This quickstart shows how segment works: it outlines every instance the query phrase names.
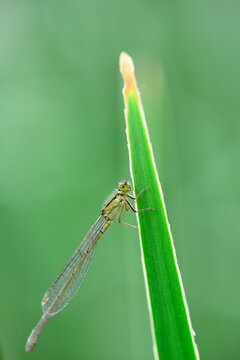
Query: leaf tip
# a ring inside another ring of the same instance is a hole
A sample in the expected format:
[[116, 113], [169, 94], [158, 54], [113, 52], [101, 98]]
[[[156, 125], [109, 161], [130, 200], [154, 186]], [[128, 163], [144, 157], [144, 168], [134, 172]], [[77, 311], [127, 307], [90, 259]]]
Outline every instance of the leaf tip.
[[122, 75], [124, 82], [124, 87], [123, 91], [125, 99], [126, 100], [131, 90], [135, 93], [136, 98], [138, 99], [138, 95], [134, 73], [134, 64], [132, 59], [127, 53], [123, 52], [120, 55], [120, 71]]

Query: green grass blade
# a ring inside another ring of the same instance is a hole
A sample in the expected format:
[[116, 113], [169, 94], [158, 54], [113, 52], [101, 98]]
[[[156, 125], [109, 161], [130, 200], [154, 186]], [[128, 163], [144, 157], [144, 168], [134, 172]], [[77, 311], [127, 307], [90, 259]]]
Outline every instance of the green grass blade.
[[181, 360], [198, 359], [198, 352], [195, 342], [188, 309], [180, 273], [177, 262], [174, 246], [166, 212], [163, 196], [154, 159], [144, 114], [134, 76], [134, 69], [132, 59], [123, 52], [120, 57], [120, 68], [125, 84], [123, 91], [125, 104], [125, 114], [130, 162], [130, 170], [136, 195], [142, 188], [149, 188], [139, 198], [137, 202], [137, 208], [142, 209], [150, 206], [158, 210], [156, 211], [150, 210], [137, 214], [143, 263], [143, 268], [151, 322], [154, 346], [154, 354], [156, 359]]

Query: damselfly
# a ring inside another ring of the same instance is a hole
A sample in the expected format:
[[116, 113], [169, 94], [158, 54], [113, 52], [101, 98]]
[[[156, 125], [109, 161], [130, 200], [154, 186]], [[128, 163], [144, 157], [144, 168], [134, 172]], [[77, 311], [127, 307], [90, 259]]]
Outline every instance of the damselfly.
[[125, 225], [136, 227], [132, 225], [121, 222], [121, 216], [124, 209], [127, 211], [131, 209], [135, 212], [139, 212], [151, 209], [156, 210], [151, 208], [136, 210], [127, 198], [133, 199], [135, 202], [145, 189], [144, 189], [135, 197], [130, 194], [131, 190], [131, 184], [127, 181], [123, 181], [119, 183], [118, 187], [108, 199], [103, 206], [100, 215], [91, 227], [74, 253], [52, 283], [44, 295], [41, 304], [43, 314], [39, 322], [32, 331], [28, 339], [25, 347], [26, 351], [32, 351], [35, 347], [39, 334], [49, 318], [61, 311], [71, 300], [79, 288], [85, 276], [94, 253], [95, 246], [100, 237], [105, 233], [112, 223], [119, 211], [118, 222]]

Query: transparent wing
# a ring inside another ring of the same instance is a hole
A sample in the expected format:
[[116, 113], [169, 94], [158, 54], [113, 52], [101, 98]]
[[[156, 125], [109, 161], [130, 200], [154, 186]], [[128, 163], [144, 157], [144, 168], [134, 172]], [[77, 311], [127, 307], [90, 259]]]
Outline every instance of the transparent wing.
[[[106, 221], [103, 216], [99, 216], [99, 217], [89, 230], [80, 244], [69, 260], [52, 283], [44, 295], [41, 303], [42, 307], [43, 314], [49, 311], [48, 315], [52, 316], [60, 311], [69, 303], [76, 293], [80, 286], [88, 270], [90, 264], [93, 257], [94, 252], [94, 248], [90, 251], [88, 255], [86, 256], [86, 252], [91, 246], [97, 238], [104, 225]], [[85, 255], [85, 258], [78, 270], [69, 283], [64, 292], [61, 290], [64, 289], [65, 285], [78, 265], [83, 259]]]

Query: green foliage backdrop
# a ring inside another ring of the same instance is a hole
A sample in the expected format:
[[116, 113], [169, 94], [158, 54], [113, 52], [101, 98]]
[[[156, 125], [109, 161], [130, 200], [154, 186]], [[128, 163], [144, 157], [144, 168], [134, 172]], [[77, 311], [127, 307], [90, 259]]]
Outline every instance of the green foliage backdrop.
[[[104, 200], [120, 179], [129, 178], [128, 156], [126, 144], [121, 78], [118, 67], [119, 54], [124, 49], [134, 58], [136, 73], [155, 154], [193, 326], [197, 335], [197, 342], [202, 359], [238, 359], [240, 350], [239, 223], [239, 89], [240, 79], [239, 14], [240, 6], [238, 2], [195, 1], [85, 1], [4, 1], [0, 5], [0, 266], [1, 281], [0, 302], [0, 358], [8, 360], [37, 359], [115, 359], [144, 360], [153, 359], [151, 334], [141, 264], [137, 231], [116, 224], [99, 242], [91, 269], [78, 295], [66, 309], [47, 324], [33, 353], [25, 354], [24, 347], [27, 337], [41, 315], [40, 304], [41, 298], [51, 281], [74, 250], [87, 230], [98, 214]], [[129, 223], [136, 221], [133, 215], [126, 214]]]

